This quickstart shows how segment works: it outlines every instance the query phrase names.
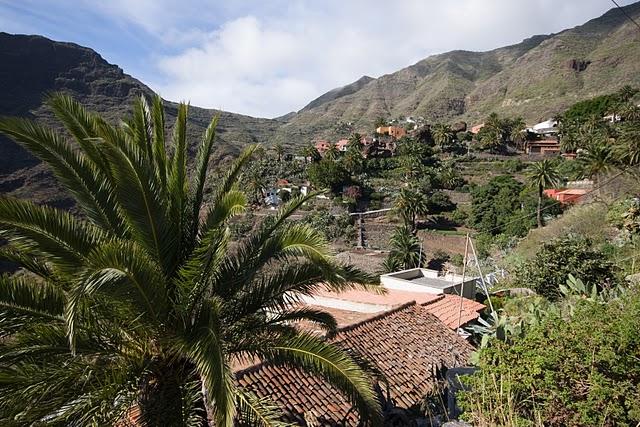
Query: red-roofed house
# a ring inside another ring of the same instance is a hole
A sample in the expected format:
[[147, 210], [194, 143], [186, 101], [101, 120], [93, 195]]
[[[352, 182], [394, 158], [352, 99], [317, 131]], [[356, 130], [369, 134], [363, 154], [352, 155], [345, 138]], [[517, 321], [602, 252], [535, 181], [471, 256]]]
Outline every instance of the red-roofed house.
[[315, 144], [316, 149], [321, 155], [325, 152], [330, 148], [331, 144], [329, 141], [325, 140], [318, 140]]
[[582, 202], [584, 197], [589, 191], [586, 189], [579, 189], [573, 188], [571, 189], [560, 190], [556, 189], [550, 189], [544, 190], [544, 194], [551, 198], [556, 200], [563, 204], [576, 204]]
[[[441, 372], [449, 368], [466, 365], [473, 349], [466, 341], [442, 323], [424, 307], [411, 302], [345, 327], [341, 328], [331, 342], [347, 350], [362, 355], [384, 374], [388, 383], [378, 383], [378, 397], [386, 408], [393, 408], [395, 414], [419, 405], [436, 384]], [[244, 389], [253, 392], [258, 398], [268, 398], [276, 403], [284, 412], [284, 421], [299, 425], [322, 427], [361, 426], [358, 414], [339, 391], [319, 377], [294, 369], [263, 364], [258, 364], [236, 373], [237, 383]]]
[[335, 145], [338, 151], [345, 152], [349, 143], [349, 140], [347, 139], [340, 139]]
[[476, 134], [486, 125], [483, 123], [476, 125], [472, 127], [471, 128], [470, 132], [473, 134]]

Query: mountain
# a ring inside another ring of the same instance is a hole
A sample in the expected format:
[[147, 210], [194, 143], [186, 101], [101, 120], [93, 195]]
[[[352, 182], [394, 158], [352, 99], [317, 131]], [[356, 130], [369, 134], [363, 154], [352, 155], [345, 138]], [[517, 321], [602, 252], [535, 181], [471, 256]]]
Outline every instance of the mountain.
[[[346, 129], [345, 124], [353, 124], [351, 130], [368, 131], [377, 117], [424, 116], [429, 122], [463, 120], [478, 123], [491, 112], [513, 116], [521, 116], [530, 123], [550, 117], [579, 100], [614, 91], [625, 84], [640, 86], [640, 30], [618, 9], [612, 9], [603, 15], [582, 25], [556, 34], [535, 36], [514, 45], [483, 52], [454, 51], [432, 56], [399, 71], [374, 79], [360, 80], [343, 88], [333, 90], [313, 101], [296, 114], [288, 117], [287, 124], [278, 130], [278, 139], [291, 140], [319, 137], [335, 138], [343, 135]], [[640, 2], [623, 8], [630, 15], [640, 20]]]
[[[267, 143], [282, 142], [295, 149], [319, 137], [334, 138], [343, 137], [354, 131], [370, 132], [377, 117], [421, 116], [432, 122], [462, 120], [477, 124], [492, 111], [504, 115], [521, 116], [530, 123], [550, 117], [578, 100], [614, 91], [625, 84], [640, 86], [640, 32], [619, 9], [614, 9], [580, 26], [555, 34], [534, 36], [517, 44], [484, 52], [454, 51], [432, 56], [394, 73], [375, 78], [364, 76], [353, 83], [330, 91], [312, 101], [300, 111], [274, 119], [262, 119], [221, 111], [190, 107], [189, 138], [195, 144], [214, 113], [221, 114], [215, 158], [219, 160], [234, 155], [245, 145], [254, 142]], [[126, 114], [134, 98], [140, 94], [152, 94], [151, 89], [106, 61], [95, 51], [75, 44], [56, 42], [42, 37], [0, 33], [0, 115], [16, 115], [36, 118], [52, 125], [56, 124], [42, 100], [52, 90], [68, 92], [91, 109], [112, 120], [118, 120]], [[0, 192], [71, 208], [73, 202], [59, 189], [50, 173], [34, 158], [6, 138], [0, 137]], [[624, 7], [626, 13], [640, 20], [640, 2]], [[176, 104], [165, 102], [169, 123], [175, 118]]]
[[[0, 32], [0, 115], [14, 115], [34, 118], [54, 126], [58, 125], [51, 113], [43, 103], [47, 92], [60, 91], [69, 93], [90, 109], [104, 115], [107, 119], [118, 120], [127, 114], [134, 98], [141, 94], [152, 95], [153, 91], [139, 81], [124, 73], [122, 69], [105, 61], [100, 55], [91, 49], [70, 43], [57, 42], [38, 36], [14, 35]], [[56, 182], [47, 169], [20, 147], [8, 139], [0, 136], [0, 193], [22, 196], [38, 201], [44, 201], [60, 206], [71, 206], [72, 200], [56, 186]], [[213, 157], [219, 159], [237, 154], [244, 145], [256, 142], [267, 142], [282, 122], [275, 120], [257, 118], [221, 111], [200, 108], [191, 106], [189, 110], [189, 131], [192, 143], [196, 143], [215, 113], [220, 113], [217, 144]], [[172, 124], [177, 111], [177, 104], [165, 102], [167, 121]], [[190, 146], [191, 158], [195, 155], [195, 148]]]

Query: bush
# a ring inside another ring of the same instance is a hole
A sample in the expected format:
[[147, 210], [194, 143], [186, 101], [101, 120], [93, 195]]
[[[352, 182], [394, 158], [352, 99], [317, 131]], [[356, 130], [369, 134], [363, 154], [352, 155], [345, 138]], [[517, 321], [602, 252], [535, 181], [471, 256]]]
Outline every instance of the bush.
[[465, 225], [467, 220], [469, 216], [469, 214], [468, 210], [463, 207], [459, 206], [451, 213], [450, 218], [452, 221], [459, 225]]
[[355, 228], [351, 222], [351, 218], [348, 214], [334, 215], [325, 209], [321, 209], [312, 212], [301, 220], [310, 225], [315, 229], [321, 231], [328, 240], [333, 241], [339, 240], [348, 241], [355, 239]]
[[505, 425], [586, 426], [636, 426], [640, 421], [640, 389], [637, 384], [640, 379], [640, 298], [635, 295], [604, 304], [583, 300], [578, 301], [573, 317], [568, 320], [558, 316], [550, 316], [540, 324], [532, 327], [523, 337], [515, 339], [512, 345], [496, 340], [491, 341], [491, 345], [480, 352], [479, 363], [480, 371], [467, 379], [472, 390], [459, 395], [464, 418], [476, 425]]
[[544, 244], [533, 259], [526, 262], [516, 273], [516, 279], [522, 286], [529, 287], [550, 300], [557, 300], [560, 296], [559, 286], [566, 283], [569, 273], [585, 282], [601, 288], [615, 280], [614, 268], [601, 251], [595, 250], [590, 239], [581, 237], [572, 236], [558, 239]]
[[452, 202], [448, 194], [440, 191], [436, 191], [431, 194], [427, 199], [427, 205], [429, 214], [438, 214], [444, 212], [451, 212], [456, 208], [456, 204]]

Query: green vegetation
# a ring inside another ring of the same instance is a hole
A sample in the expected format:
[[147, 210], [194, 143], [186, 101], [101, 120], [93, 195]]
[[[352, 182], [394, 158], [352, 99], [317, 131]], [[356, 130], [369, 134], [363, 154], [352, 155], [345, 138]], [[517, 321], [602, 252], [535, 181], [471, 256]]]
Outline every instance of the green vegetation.
[[208, 206], [203, 205], [204, 186], [218, 119], [214, 118], [202, 138], [192, 175], [187, 176], [187, 105], [180, 104], [171, 142], [171, 155], [166, 154], [164, 112], [159, 96], [149, 106], [143, 97], [135, 102], [132, 116], [120, 127], [115, 127], [69, 98], [58, 94], [48, 101], [55, 114], [76, 141], [78, 149], [49, 129], [26, 119], [1, 119], [0, 130], [45, 162], [64, 186], [75, 198], [83, 216], [7, 197], [0, 199], [0, 231], [9, 244], [2, 248], [1, 258], [18, 263], [25, 271], [22, 275], [0, 276], [0, 422], [4, 425], [115, 425], [133, 405], [139, 407], [144, 425], [203, 425], [210, 416], [217, 426], [231, 426], [236, 418], [244, 424], [272, 425], [279, 415], [269, 400], [259, 399], [235, 383], [231, 365], [242, 353], [273, 364], [302, 369], [324, 377], [350, 400], [366, 423], [381, 424], [381, 410], [371, 385], [371, 378], [348, 353], [290, 325], [304, 319], [332, 332], [337, 326], [334, 318], [321, 311], [291, 306], [291, 292], [311, 293], [320, 285], [336, 290], [370, 285], [375, 279], [331, 259], [322, 234], [308, 225], [287, 220], [308, 198], [295, 198], [239, 242], [231, 242], [228, 222], [246, 209], [246, 196], [237, 189], [239, 174], [257, 148], [250, 145], [216, 181]]
[[477, 187], [472, 190], [472, 206], [468, 223], [480, 232], [492, 235], [505, 234], [509, 236], [524, 236], [529, 229], [535, 225], [534, 214], [539, 203], [548, 215], [556, 215], [560, 213], [561, 209], [558, 203], [545, 197], [538, 203], [538, 195], [526, 190], [525, 186], [510, 176], [497, 176], [490, 180], [486, 185]]
[[573, 315], [569, 317], [554, 313], [539, 323], [532, 325], [522, 337], [515, 337], [511, 343], [494, 340], [492, 345], [481, 352], [479, 362], [480, 373], [468, 378], [472, 391], [464, 394], [462, 405], [465, 410], [465, 418], [477, 425], [532, 426], [631, 426], [640, 423], [640, 390], [638, 386], [640, 375], [640, 333], [640, 298], [636, 295], [629, 295], [604, 303], [587, 299], [579, 299], [573, 308]]
[[517, 271], [515, 280], [518, 284], [532, 289], [541, 295], [552, 301], [561, 297], [560, 286], [565, 284], [570, 274], [588, 284], [592, 284], [598, 287], [607, 287], [616, 282], [616, 276], [613, 265], [605, 258], [601, 252], [593, 248], [592, 242], [586, 238], [570, 236], [565, 238], [559, 238], [543, 244], [534, 258], [528, 261]]
[[541, 160], [530, 165], [527, 171], [527, 177], [530, 186], [531, 186], [536, 190], [538, 199], [536, 211], [537, 225], [539, 228], [543, 226], [542, 217], [542, 203], [544, 196], [543, 191], [548, 188], [553, 187], [558, 185], [560, 180], [557, 168], [550, 160]]

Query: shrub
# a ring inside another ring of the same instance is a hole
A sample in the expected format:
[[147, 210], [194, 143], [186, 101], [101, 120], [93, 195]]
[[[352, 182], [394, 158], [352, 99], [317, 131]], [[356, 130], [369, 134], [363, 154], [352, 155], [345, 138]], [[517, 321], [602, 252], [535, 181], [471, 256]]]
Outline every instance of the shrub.
[[605, 304], [584, 300], [578, 302], [573, 316], [568, 320], [558, 316], [551, 316], [541, 323], [533, 327], [522, 337], [515, 339], [512, 345], [496, 340], [491, 341], [491, 345], [480, 352], [479, 363], [480, 371], [467, 379], [472, 391], [460, 394], [461, 406], [466, 413], [462, 417], [476, 424], [493, 425], [597, 426], [631, 426], [640, 423], [640, 390], [638, 383], [640, 376], [640, 298], [635, 295]]
[[594, 249], [591, 240], [583, 237], [570, 236], [565, 238], [556, 239], [548, 243], [544, 243], [534, 258], [524, 263], [522, 267], [516, 272], [516, 279], [521, 285], [532, 289], [551, 300], [559, 299], [560, 293], [559, 286], [565, 284], [569, 274], [587, 283], [593, 284], [601, 288], [615, 279], [614, 266], [607, 260], [602, 252]]

